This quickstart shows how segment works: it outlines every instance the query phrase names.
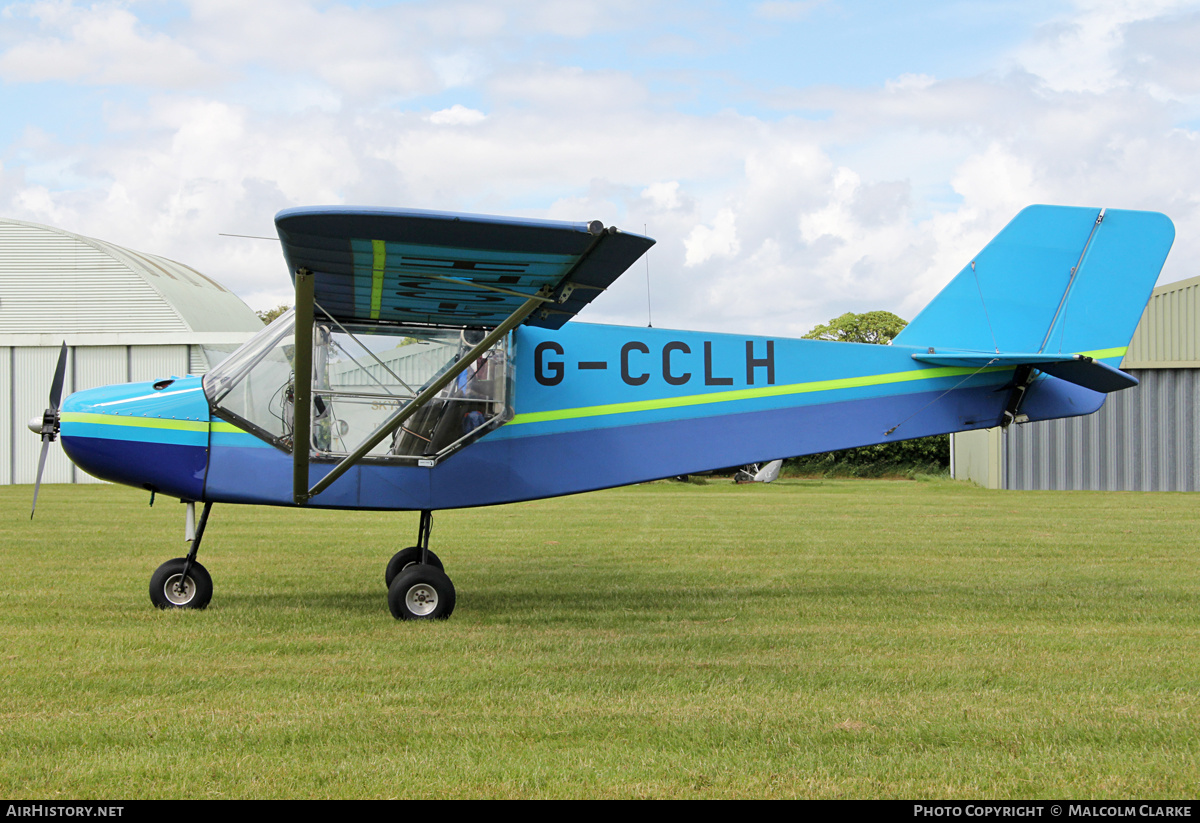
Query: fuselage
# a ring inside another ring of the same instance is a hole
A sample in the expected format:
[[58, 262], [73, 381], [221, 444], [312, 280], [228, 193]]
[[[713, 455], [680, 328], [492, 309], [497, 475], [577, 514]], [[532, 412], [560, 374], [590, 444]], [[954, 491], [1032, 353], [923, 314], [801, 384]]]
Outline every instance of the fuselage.
[[[784, 457], [998, 425], [1014, 370], [935, 367], [914, 362], [912, 348], [571, 323], [556, 331], [522, 327], [513, 332], [511, 406], [508, 421], [432, 466], [374, 457], [362, 461], [307, 504], [327, 508], [417, 510], [486, 505], [575, 493]], [[60, 415], [62, 445], [74, 463], [96, 477], [188, 500], [292, 506], [292, 455], [287, 448], [216, 414], [200, 377], [185, 377], [79, 391], [65, 400]], [[1044, 376], [1031, 387], [1022, 409], [1032, 419], [1087, 414], [1099, 408], [1104, 395]], [[309, 470], [312, 483], [328, 472], [337, 459], [315, 453]]]

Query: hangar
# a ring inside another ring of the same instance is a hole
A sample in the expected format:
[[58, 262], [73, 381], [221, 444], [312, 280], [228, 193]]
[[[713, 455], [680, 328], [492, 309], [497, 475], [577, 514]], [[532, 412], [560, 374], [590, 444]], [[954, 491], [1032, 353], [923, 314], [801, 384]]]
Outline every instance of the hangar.
[[[263, 326], [255, 313], [233, 293], [194, 269], [176, 262], [47, 226], [0, 217], [0, 381], [6, 400], [0, 402], [0, 484], [34, 483], [40, 440], [27, 429], [27, 422], [44, 411], [60, 348], [64, 340], [69, 348], [64, 393], [107, 384], [152, 380], [208, 371], [210, 359], [235, 348]], [[43, 481], [49, 483], [98, 482], [73, 466], [56, 445], [50, 449]]]
[[1122, 368], [1140, 380], [1140, 386], [1109, 395], [1100, 411], [1092, 415], [952, 435], [952, 475], [994, 489], [1067, 490], [1200, 491], [1200, 284], [1200, 276], [1156, 287], [1122, 362]]

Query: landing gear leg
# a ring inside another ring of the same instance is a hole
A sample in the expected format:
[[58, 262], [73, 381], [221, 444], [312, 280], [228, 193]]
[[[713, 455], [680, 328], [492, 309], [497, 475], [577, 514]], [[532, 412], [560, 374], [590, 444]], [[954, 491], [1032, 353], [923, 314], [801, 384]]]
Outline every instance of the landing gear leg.
[[191, 542], [187, 557], [169, 560], [158, 567], [151, 578], [149, 592], [152, 603], [160, 609], [178, 608], [191, 609], [204, 609], [209, 603], [213, 593], [212, 579], [207, 571], [196, 559], [212, 505], [209, 501], [205, 503], [198, 523], [193, 528], [195, 504], [189, 501], [187, 515], [187, 534]]
[[410, 566], [417, 564], [425, 563], [444, 570], [444, 565], [437, 555], [428, 549], [428, 544], [432, 526], [432, 511], [422, 510], [417, 545], [408, 547], [396, 553], [387, 564], [385, 571], [385, 585], [390, 588], [392, 582], [399, 573]]
[[388, 600], [390, 609], [395, 619], [443, 619], [449, 617], [454, 608], [456, 597], [455, 590], [440, 561], [428, 547], [432, 524], [432, 511], [422, 509], [418, 537], [418, 545], [399, 551], [389, 562], [384, 576], [389, 588]]

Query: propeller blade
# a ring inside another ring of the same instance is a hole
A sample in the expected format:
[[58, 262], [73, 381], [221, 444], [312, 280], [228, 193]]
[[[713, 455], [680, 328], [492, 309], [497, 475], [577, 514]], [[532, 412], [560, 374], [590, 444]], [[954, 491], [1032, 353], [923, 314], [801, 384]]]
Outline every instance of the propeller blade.
[[55, 440], [59, 429], [58, 412], [63, 390], [68, 349], [64, 340], [58, 359], [49, 395], [49, 407], [42, 416], [40, 428], [35, 428], [36, 419], [30, 423], [30, 428], [40, 434], [42, 442], [35, 484], [35, 488], [31, 513], [32, 520], [36, 510], [36, 504], [50, 443]]
[[64, 340], [57, 363], [49, 398], [50, 410], [58, 411], [61, 399], [64, 381], [67, 356], [67, 346]]
[[48, 439], [43, 439], [40, 454], [37, 475], [36, 474], [35, 488], [31, 513], [31, 520], [33, 519], [36, 508], [36, 504], [41, 481], [48, 450], [51, 441]]

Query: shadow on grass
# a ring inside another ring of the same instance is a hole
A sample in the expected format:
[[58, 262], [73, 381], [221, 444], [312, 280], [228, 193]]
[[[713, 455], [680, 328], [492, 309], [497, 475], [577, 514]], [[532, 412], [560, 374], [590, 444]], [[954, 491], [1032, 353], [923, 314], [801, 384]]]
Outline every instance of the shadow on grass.
[[[772, 608], [772, 604], [796, 596], [796, 591], [761, 583], [744, 583], [734, 586], [715, 580], [712, 586], [668, 582], [662, 574], [649, 581], [627, 573], [604, 589], [582, 580], [579, 584], [529, 575], [490, 580], [483, 586], [456, 585], [456, 615], [483, 621], [572, 620], [589, 614], [592, 620], [636, 614], [666, 618], [703, 620], [726, 619], [740, 612]], [[291, 590], [284, 592], [218, 590], [208, 610], [221, 612], [298, 611], [390, 616], [386, 591], [382, 585], [363, 590], [331, 589], [320, 591]]]
[[367, 614], [387, 611], [387, 593], [381, 589], [377, 591], [343, 591], [268, 593], [257, 593], [217, 592], [209, 609], [214, 610], [238, 609], [248, 611], [265, 609], [322, 611]]

